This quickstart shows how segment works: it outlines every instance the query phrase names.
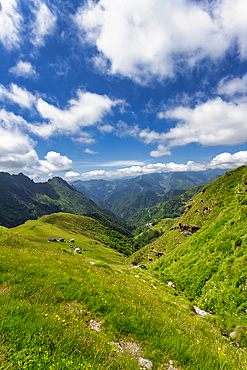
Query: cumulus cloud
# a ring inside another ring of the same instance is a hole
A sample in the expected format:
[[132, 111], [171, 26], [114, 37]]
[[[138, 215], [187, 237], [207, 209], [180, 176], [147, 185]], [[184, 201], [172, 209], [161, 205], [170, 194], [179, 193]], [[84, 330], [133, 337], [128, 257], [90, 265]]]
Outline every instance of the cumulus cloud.
[[65, 156], [61, 156], [61, 154], [53, 151], [49, 151], [45, 157], [45, 160], [39, 160], [39, 165], [36, 169], [41, 173], [47, 173], [54, 172], [67, 171], [72, 169], [73, 165], [72, 160]]
[[164, 145], [160, 144], [159, 146], [158, 144], [157, 150], [152, 151], [150, 152], [150, 156], [157, 158], [165, 155], [171, 155], [171, 151], [167, 149]]
[[37, 9], [33, 10], [33, 11], [35, 15], [35, 20], [32, 25], [32, 35], [31, 42], [36, 46], [43, 46], [45, 43], [45, 37], [53, 33], [55, 28], [57, 19], [56, 15], [53, 14], [47, 6], [46, 4], [39, 1], [37, 4], [38, 5]]
[[68, 171], [64, 176], [66, 180], [71, 180], [76, 178], [80, 176], [80, 174], [76, 172], [72, 171]]
[[218, 85], [217, 92], [220, 95], [226, 95], [231, 97], [235, 95], [236, 94], [247, 94], [247, 74], [245, 74], [242, 78], [236, 77], [238, 78], [231, 78], [227, 77], [221, 80]]
[[94, 151], [89, 148], [86, 148], [84, 151], [85, 153], [93, 155], [99, 153], [96, 151]]
[[16, 66], [10, 68], [9, 71], [11, 73], [18, 77], [30, 78], [33, 77], [37, 76], [35, 69], [30, 62], [24, 62], [20, 60], [16, 65]]
[[166, 132], [160, 133], [153, 132], [148, 133], [151, 137], [162, 145], [157, 151], [151, 152], [156, 157], [163, 152], [168, 151], [175, 146], [184, 146], [192, 143], [196, 143], [205, 146], [229, 145], [230, 146], [242, 144], [247, 141], [247, 123], [246, 119], [247, 113], [247, 100], [245, 97], [238, 100], [226, 102], [219, 97], [209, 100], [204, 103], [200, 103], [193, 108], [181, 106], [163, 112], [163, 117], [170, 120], [178, 121], [175, 126]]
[[19, 34], [21, 29], [22, 23], [22, 18], [18, 11], [18, 0], [1, 0], [0, 19], [0, 40], [5, 48], [8, 50], [18, 47], [21, 41], [20, 35]]
[[73, 165], [72, 161], [67, 157], [53, 151], [47, 153], [45, 159], [41, 160], [34, 148], [36, 143], [25, 131], [29, 124], [21, 117], [2, 109], [0, 112], [0, 171], [15, 172], [23, 171], [35, 177], [41, 174], [47, 173], [68, 171], [72, 169]]
[[193, 161], [189, 161], [185, 164], [177, 164], [173, 162], [165, 163], [148, 164], [143, 166], [137, 165], [113, 171], [97, 170], [84, 173], [80, 176], [82, 180], [98, 178], [120, 178], [128, 176], [137, 176], [143, 174], [174, 172], [199, 171], [204, 171], [208, 169], [228, 169], [247, 164], [247, 151], [241, 151], [233, 154], [229, 153], [222, 153], [207, 162], [197, 163]]
[[[122, 100], [111, 100], [107, 95], [100, 95], [84, 91], [78, 90], [77, 95], [77, 99], [71, 99], [69, 102], [69, 106], [63, 110], [45, 102], [42, 98], [38, 99], [36, 107], [42, 118], [48, 120], [48, 123], [44, 123], [39, 125], [34, 125], [30, 128], [32, 132], [42, 137], [47, 138], [54, 134], [67, 134], [65, 135], [74, 134], [80, 132], [80, 129], [86, 127], [95, 125], [97, 123], [101, 122], [105, 115], [111, 113], [113, 107], [122, 103]], [[82, 140], [86, 138], [86, 134], [82, 134]]]
[[98, 54], [94, 59], [96, 65], [102, 70], [108, 68], [108, 73], [119, 74], [132, 78], [138, 82], [144, 83], [154, 76], [161, 78], [173, 76], [175, 67], [184, 64], [188, 67], [194, 66], [205, 57], [209, 57], [214, 60], [221, 58], [233, 43], [237, 41], [242, 59], [247, 57], [247, 11], [246, 0], [219, 0], [212, 2], [197, 2], [190, 0], [118, 0], [100, 0], [96, 2], [89, 1], [79, 9], [73, 19], [81, 33], [81, 41], [90, 43], [97, 48]]
[[5, 88], [4, 86], [0, 84], [0, 100], [7, 100], [11, 102], [15, 103], [24, 108], [28, 108], [30, 109], [36, 101], [36, 98], [29, 92], [25, 89], [20, 87], [15, 84], [11, 83], [9, 89]]

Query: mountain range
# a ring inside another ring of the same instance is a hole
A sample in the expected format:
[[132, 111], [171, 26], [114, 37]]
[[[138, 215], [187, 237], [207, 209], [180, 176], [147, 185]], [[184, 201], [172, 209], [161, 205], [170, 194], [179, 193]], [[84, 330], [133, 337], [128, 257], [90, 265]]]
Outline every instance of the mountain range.
[[36, 183], [21, 173], [17, 175], [11, 175], [2, 171], [0, 174], [0, 225], [8, 227], [13, 227], [21, 224], [30, 219], [36, 219], [44, 215], [59, 212], [66, 212], [79, 215], [85, 213], [91, 213], [95, 212], [109, 216], [121, 222], [119, 217], [107, 210], [100, 207], [90, 199], [77, 190], [73, 185], [70, 185], [58, 176], [48, 180], [48, 182]]
[[151, 191], [160, 194], [167, 192], [172, 189], [178, 189], [189, 188], [206, 181], [216, 175], [219, 176], [223, 174], [225, 170], [216, 169], [214, 170], [210, 170], [195, 172], [182, 172], [160, 173], [141, 175], [134, 178], [110, 181], [106, 180], [94, 180], [84, 181], [78, 180], [71, 183], [75, 188], [94, 201], [103, 201], [107, 203], [112, 203], [121, 198], [146, 191]]

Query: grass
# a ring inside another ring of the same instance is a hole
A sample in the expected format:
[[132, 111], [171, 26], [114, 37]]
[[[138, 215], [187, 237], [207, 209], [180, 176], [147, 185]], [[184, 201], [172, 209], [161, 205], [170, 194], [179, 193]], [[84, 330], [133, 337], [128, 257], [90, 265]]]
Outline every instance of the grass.
[[[67, 216], [58, 223], [46, 223], [47, 219], [42, 218], [36, 221], [31, 221], [11, 231], [4, 228], [0, 228], [0, 310], [0, 369], [39, 369], [43, 370], [62, 369], [70, 370], [75, 369], [140, 369], [137, 358], [126, 351], [121, 355], [110, 343], [117, 342], [124, 346], [127, 342], [139, 346], [142, 357], [150, 359], [153, 363], [153, 369], [168, 369], [169, 360], [173, 360], [175, 368], [196, 370], [247, 369], [246, 352], [221, 335], [215, 324], [217, 319], [213, 317], [201, 319], [191, 311], [191, 303], [184, 297], [153, 276], [152, 271], [131, 268], [126, 264], [124, 256], [85, 235], [80, 233], [73, 223], [76, 216]], [[81, 255], [72, 253], [67, 243], [48, 243], [47, 238], [51, 236], [69, 238], [75, 238], [76, 243], [82, 248], [88, 246], [88, 251]], [[90, 320], [102, 321], [101, 331], [97, 332], [90, 328]], [[63, 227], [66, 220], [68, 227]], [[94, 265], [89, 264], [94, 261]]]

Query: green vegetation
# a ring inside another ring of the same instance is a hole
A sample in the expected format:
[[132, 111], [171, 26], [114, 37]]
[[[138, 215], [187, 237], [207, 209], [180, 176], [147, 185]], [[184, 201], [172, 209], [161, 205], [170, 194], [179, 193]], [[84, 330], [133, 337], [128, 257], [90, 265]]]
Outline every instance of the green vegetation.
[[177, 195], [158, 203], [154, 206], [148, 209], [143, 210], [135, 213], [133, 216], [128, 219], [128, 223], [133, 224], [137, 226], [141, 226], [150, 223], [154, 224], [157, 223], [157, 220], [165, 218], [175, 218], [179, 217], [183, 214], [185, 210], [185, 206], [190, 199], [201, 191], [204, 185], [201, 185], [194, 188], [187, 190], [189, 191], [182, 190], [182, 194]]
[[[1, 258], [0, 292], [1, 310], [0, 333], [0, 366], [4, 369], [39, 369], [43, 370], [106, 369], [140, 369], [137, 359], [140, 355], [153, 361], [153, 369], [167, 369], [171, 359], [176, 368], [202, 370], [226, 368], [230, 370], [246, 368], [246, 357], [245, 352], [230, 344], [214, 326], [215, 317], [209, 320], [197, 317], [191, 310], [191, 305], [185, 298], [174, 295], [171, 289], [152, 277], [147, 271], [138, 270], [138, 278], [134, 271], [122, 265], [123, 257], [118, 256], [117, 265], [115, 259], [116, 252], [112, 251], [112, 262], [100, 262], [103, 251], [99, 249], [96, 264], [91, 266], [92, 256], [72, 254], [58, 244], [41, 240], [45, 235], [45, 227], [40, 226], [41, 230], [34, 235], [37, 220], [26, 224], [25, 228], [16, 228], [14, 233], [1, 227], [0, 234]], [[62, 233], [68, 237], [74, 237], [74, 231], [69, 227]], [[125, 351], [122, 355], [111, 342], [118, 342]], [[22, 232], [23, 238], [34, 239], [32, 243], [16, 235]], [[132, 355], [131, 348], [139, 349]], [[55, 231], [55, 227], [50, 224], [51, 230]], [[98, 327], [100, 331], [95, 331], [93, 327]]]
[[85, 213], [84, 216], [90, 217], [96, 220], [102, 224], [103, 225], [128, 237], [132, 237], [132, 231], [134, 230], [133, 227], [129, 226], [123, 222], [121, 222], [109, 216], [94, 212], [95, 213]]
[[[131, 256], [135, 263], [145, 263], [152, 255], [151, 247], [165, 254], [162, 258], [155, 258], [152, 268], [156, 277], [165, 283], [172, 281], [179, 291], [201, 308], [216, 315], [216, 324], [220, 327], [222, 332], [229, 336], [236, 327], [243, 328], [247, 327], [247, 256], [246, 252], [247, 244], [247, 229], [246, 225], [247, 199], [246, 187], [247, 167], [245, 166], [230, 171], [213, 183], [207, 186], [187, 204], [184, 216], [174, 222], [173, 227], [165, 230], [162, 225], [158, 223], [155, 228], [161, 227], [162, 236], [148, 246]], [[246, 330], [242, 329], [240, 345], [247, 346]], [[192, 234], [193, 224], [201, 229]]]
[[[119, 233], [104, 226], [97, 221], [89, 217], [73, 215], [64, 213], [57, 213], [41, 217], [41, 218], [35, 221], [28, 221], [23, 225], [21, 225], [14, 229], [21, 235], [31, 241], [39, 241], [41, 242], [51, 237], [62, 238], [69, 240], [72, 233], [73, 235], [77, 246], [82, 248], [91, 250], [100, 245], [105, 247], [114, 249], [123, 254], [129, 256], [139, 248], [139, 246], [137, 242]], [[69, 243], [62, 243], [62, 245], [69, 246]], [[105, 252], [101, 249], [102, 258]], [[100, 254], [98, 249], [96, 249], [98, 254]]]
[[20, 173], [19, 175], [12, 175], [2, 172], [0, 174], [0, 201], [1, 205], [0, 210], [0, 225], [7, 227], [13, 227], [21, 224], [30, 219], [36, 219], [43, 215], [58, 212], [67, 212], [75, 214], [80, 214], [88, 212], [91, 213], [95, 212], [104, 214], [112, 217], [120, 221], [119, 217], [115, 215], [108, 210], [101, 208], [91, 200], [71, 186], [65, 181], [58, 177], [48, 180], [48, 182], [40, 183], [35, 183], [26, 176]]
[[[26, 369], [34, 370], [115, 369], [139, 370], [138, 357], [142, 357], [152, 361], [154, 370], [168, 369], [170, 360], [177, 370], [232, 370], [247, 369], [247, 229], [246, 225], [247, 203], [247, 167], [243, 166], [226, 174], [213, 183], [207, 186], [186, 205], [184, 215], [178, 219], [165, 218], [159, 221], [151, 228], [137, 230], [135, 239], [138, 244], [89, 217], [60, 213], [44, 216], [36, 220], [31, 220], [11, 230], [0, 227], [0, 305], [1, 309], [0, 332], [0, 368], [13, 370]], [[212, 314], [203, 318], [195, 315], [194, 305]], [[75, 238], [75, 244], [83, 250], [81, 254], [74, 253], [68, 241]], [[65, 238], [65, 243], [48, 243], [48, 237]], [[146, 246], [137, 251], [138, 245], [149, 242]], [[112, 222], [103, 216], [102, 222]], [[124, 353], [116, 346], [115, 342], [119, 343]]]

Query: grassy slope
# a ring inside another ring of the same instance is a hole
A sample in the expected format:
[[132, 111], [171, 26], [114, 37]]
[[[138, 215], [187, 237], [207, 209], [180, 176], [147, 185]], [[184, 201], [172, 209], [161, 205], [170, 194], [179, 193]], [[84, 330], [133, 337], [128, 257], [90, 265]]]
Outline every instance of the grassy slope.
[[[202, 228], [190, 237], [185, 237], [179, 229], [168, 230], [156, 241], [131, 257], [136, 263], [148, 261], [148, 254], [152, 254], [151, 247], [164, 252], [164, 256], [153, 264], [153, 270], [157, 277], [164, 282], [172, 281], [181, 292], [203, 309], [217, 314], [217, 322], [223, 333], [229, 335], [238, 324], [241, 328], [247, 327], [247, 227], [246, 223], [247, 203], [246, 182], [247, 174], [247, 166], [230, 171], [213, 183], [209, 185], [188, 204], [184, 216], [174, 222], [176, 226], [180, 223], [184, 225], [196, 225]], [[246, 346], [247, 342], [246, 330], [242, 330], [239, 338], [241, 343]], [[163, 227], [158, 224], [156, 228]]]
[[[77, 234], [76, 239], [82, 244], [95, 249], [82, 255], [72, 254], [68, 246], [54, 243], [47, 243], [46, 238], [52, 231], [54, 236], [75, 237], [75, 230], [68, 227], [64, 230], [58, 229], [51, 222], [49, 227], [42, 225], [36, 228], [33, 221], [27, 223], [24, 228], [19, 227], [12, 232], [0, 227], [0, 269], [0, 305], [1, 309], [0, 332], [0, 369], [7, 369], [58, 370], [91, 369], [120, 369], [124, 370], [140, 369], [136, 359], [126, 352], [121, 356], [110, 344], [111, 340], [120, 342], [123, 347], [129, 342], [139, 344], [141, 357], [150, 359], [154, 365], [153, 369], [168, 369], [170, 360], [174, 360], [174, 365], [179, 369], [207, 370], [222, 369], [246, 369], [246, 359], [245, 352], [241, 351], [220, 335], [218, 331], [213, 325], [215, 318], [200, 319], [191, 312], [189, 303], [183, 297], [174, 295], [172, 290], [151, 276], [150, 272], [139, 270], [136, 278], [137, 271], [120, 264], [124, 258], [114, 251], [108, 250], [107, 264], [102, 262], [102, 256], [107, 252], [98, 245], [92, 245], [90, 240]], [[90, 320], [103, 320], [102, 331], [96, 332], [90, 329], [89, 324]], [[96, 262], [94, 267], [88, 262]]]
[[[46, 240], [50, 237], [54, 237], [57, 239], [62, 237], [68, 241], [72, 232], [77, 246], [83, 248], [87, 249], [89, 245], [93, 244], [93, 246], [104, 245], [128, 256], [129, 255], [136, 251], [137, 247], [133, 240], [126, 237], [121, 234], [106, 227], [100, 224], [98, 221], [88, 217], [68, 214], [64, 213], [58, 213], [50, 215], [44, 216], [37, 220], [33, 221], [28, 221], [23, 225], [14, 228], [19, 234], [32, 241], [42, 241]], [[70, 243], [62, 243], [61, 245], [69, 246]], [[99, 249], [96, 253], [100, 254]]]

